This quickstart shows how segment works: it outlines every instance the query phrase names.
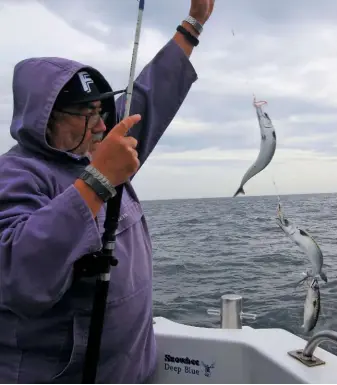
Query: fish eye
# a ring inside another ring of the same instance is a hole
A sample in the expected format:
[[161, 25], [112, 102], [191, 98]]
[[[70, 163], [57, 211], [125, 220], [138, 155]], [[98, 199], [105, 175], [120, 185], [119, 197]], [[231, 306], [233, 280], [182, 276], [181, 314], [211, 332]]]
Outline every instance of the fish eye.
[[289, 225], [289, 221], [286, 219], [284, 219], [284, 222], [287, 227]]

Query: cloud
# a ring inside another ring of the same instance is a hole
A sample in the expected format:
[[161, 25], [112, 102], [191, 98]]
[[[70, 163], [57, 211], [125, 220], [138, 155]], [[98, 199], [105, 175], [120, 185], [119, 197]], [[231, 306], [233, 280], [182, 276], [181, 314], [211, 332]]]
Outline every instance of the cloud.
[[111, 32], [111, 27], [105, 24], [98, 20], [91, 20], [86, 23], [87, 27], [92, 28], [99, 32], [100, 33], [105, 36], [109, 36]]
[[[71, 27], [63, 18], [51, 11], [42, 4], [34, 1], [16, 2], [10, 2], [4, 1], [2, 5], [2, 10], [0, 14], [0, 24], [5, 32], [10, 30], [10, 34], [1, 34], [2, 61], [0, 69], [1, 90], [0, 97], [0, 109], [1, 113], [0, 128], [1, 141], [0, 146], [0, 152], [6, 151], [13, 143], [8, 133], [12, 111], [11, 84], [14, 64], [27, 57], [38, 56], [58, 56], [71, 58], [92, 65], [104, 73], [116, 90], [125, 86], [128, 78], [130, 61], [133, 47], [133, 34], [125, 41], [125, 45], [116, 53], [112, 51], [107, 43]], [[166, 41], [159, 31], [144, 27], [142, 35], [142, 43], [145, 49], [140, 52], [138, 60], [139, 67], [137, 73], [145, 65], [162, 46]], [[105, 36], [109, 33], [110, 27], [101, 22], [88, 19], [87, 25]], [[15, 23], [16, 27], [12, 28]]]
[[[148, 161], [136, 177], [134, 183], [141, 199], [211, 196], [232, 196], [244, 173], [257, 156], [260, 144], [259, 128], [252, 102], [253, 94], [269, 103], [265, 108], [272, 120], [277, 134], [277, 150], [270, 166], [246, 184], [246, 190], [248, 195], [275, 194], [271, 179], [275, 176], [280, 191], [290, 193], [333, 192], [337, 185], [333, 177], [337, 166], [337, 85], [335, 81], [335, 69], [337, 65], [337, 53], [335, 49], [335, 37], [337, 33], [334, 16], [337, 10], [337, 3], [325, 0], [319, 3], [313, 0], [298, 0], [295, 8], [293, 1], [272, 2], [268, 0], [230, 0], [216, 2], [214, 13], [207, 24], [191, 59], [199, 78], [192, 88], [180, 110]], [[0, 69], [0, 152], [6, 151], [13, 142], [8, 133], [12, 110], [11, 79], [13, 67], [17, 61], [30, 56], [63, 56], [88, 63], [102, 71], [115, 89], [123, 88], [127, 84], [137, 15], [137, 2], [133, 0], [117, 2], [78, 0], [5, 1], [1, 0], [0, 24], [6, 33], [1, 35], [2, 61]], [[147, 0], [143, 18], [143, 23], [136, 74], [173, 35], [177, 24], [188, 14], [189, 2]]]
[[[224, 151], [216, 147], [211, 148], [205, 148], [201, 150], [167, 153], [169, 152], [158, 153], [154, 154], [152, 158], [157, 161], [159, 160], [188, 161], [194, 161], [198, 162], [203, 161], [234, 161], [253, 162], [259, 153], [257, 149], [248, 150]], [[273, 159], [273, 163], [277, 162], [282, 163], [286, 162], [290, 164], [293, 161], [303, 160], [312, 161], [316, 160], [335, 161], [337, 160], [337, 153], [335, 157], [323, 155], [318, 152], [299, 149], [280, 149]]]
[[[269, 99], [274, 97], [295, 98], [308, 101], [324, 103], [335, 107], [337, 103], [337, 94], [334, 82], [334, 69], [337, 63], [337, 57], [335, 51], [335, 42], [331, 37], [336, 35], [337, 29], [336, 25], [308, 24], [304, 22], [299, 29], [290, 25], [283, 35], [270, 34], [266, 35], [264, 31], [257, 31], [249, 36], [239, 32], [232, 40], [226, 39], [219, 41], [219, 56], [223, 55], [223, 59], [213, 62], [213, 58], [204, 53], [201, 61], [203, 65], [203, 71], [200, 82], [196, 85], [198, 91], [206, 93], [216, 93], [220, 97], [224, 95], [237, 95], [257, 93], [261, 97]], [[224, 69], [224, 62], [229, 69]], [[288, 49], [295, 46], [297, 49]]]

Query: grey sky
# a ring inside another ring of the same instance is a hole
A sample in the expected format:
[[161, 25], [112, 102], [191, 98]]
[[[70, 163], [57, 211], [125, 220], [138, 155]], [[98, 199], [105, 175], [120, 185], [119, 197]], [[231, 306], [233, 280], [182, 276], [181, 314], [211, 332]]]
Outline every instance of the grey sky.
[[[337, 63], [335, 16], [337, 12], [337, 1], [285, 0], [278, 2], [267, 0], [217, 0], [214, 11], [191, 58], [199, 78], [192, 88], [180, 111], [146, 164], [134, 181], [141, 199], [219, 196], [231, 196], [236, 190], [244, 173], [258, 155], [260, 141], [258, 124], [252, 102], [254, 93], [258, 99], [267, 100], [268, 104], [265, 108], [274, 123], [278, 141], [275, 157], [267, 169], [246, 184], [246, 195], [275, 194], [272, 178], [277, 182], [280, 193], [335, 192], [337, 185], [334, 177], [337, 164], [337, 81], [335, 74]], [[79, 60], [95, 66], [103, 72], [115, 89], [125, 87], [128, 77], [137, 12], [137, 0], [71, 0], [20, 0], [0, 1], [0, 19], [2, 58], [0, 68], [0, 152], [6, 151], [13, 142], [9, 135], [12, 103], [11, 90], [11, 78], [14, 63], [28, 56], [63, 56]], [[146, 0], [137, 69], [137, 73], [174, 34], [176, 26], [188, 13], [190, 0]]]

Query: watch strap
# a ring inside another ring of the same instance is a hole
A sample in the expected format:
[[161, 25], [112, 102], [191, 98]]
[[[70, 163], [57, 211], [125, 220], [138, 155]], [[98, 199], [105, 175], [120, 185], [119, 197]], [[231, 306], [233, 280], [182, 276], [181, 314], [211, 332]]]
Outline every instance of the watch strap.
[[88, 165], [81, 174], [79, 178], [83, 180], [86, 184], [90, 186], [99, 197], [105, 202], [112, 198], [116, 195], [116, 189], [103, 174], [94, 167], [92, 165]]
[[199, 40], [185, 28], [181, 25], [177, 25], [179, 26], [175, 29], [179, 32], [183, 35], [184, 35], [185, 39], [191, 44], [196, 47], [199, 43]]
[[185, 21], [191, 25], [199, 34], [201, 34], [203, 30], [203, 25], [199, 22], [193, 17], [189, 15], [189, 16], [184, 19], [184, 21]]

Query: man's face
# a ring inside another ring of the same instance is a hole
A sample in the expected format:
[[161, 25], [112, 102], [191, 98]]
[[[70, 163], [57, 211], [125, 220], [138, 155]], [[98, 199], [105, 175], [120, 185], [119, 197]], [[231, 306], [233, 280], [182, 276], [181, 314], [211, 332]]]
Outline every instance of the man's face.
[[[103, 134], [106, 129], [104, 122], [100, 115], [101, 111], [101, 104], [100, 100], [95, 102], [91, 102], [85, 105], [71, 106], [58, 111], [53, 112], [53, 125], [50, 136], [52, 146], [58, 149], [66, 151], [72, 150], [76, 147], [72, 152], [79, 155], [85, 155], [89, 152], [92, 153], [96, 148], [99, 142], [102, 140]], [[82, 138], [85, 133], [84, 139]]]

